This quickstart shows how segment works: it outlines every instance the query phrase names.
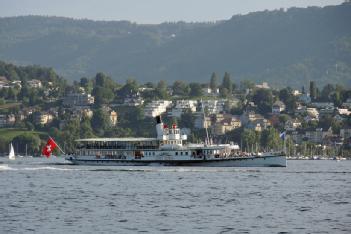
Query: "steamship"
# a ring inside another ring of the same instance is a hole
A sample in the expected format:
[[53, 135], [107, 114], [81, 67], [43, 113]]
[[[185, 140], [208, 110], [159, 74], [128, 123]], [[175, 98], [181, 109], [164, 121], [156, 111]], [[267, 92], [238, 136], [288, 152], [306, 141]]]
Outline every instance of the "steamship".
[[116, 166], [154, 166], [158, 165], [167, 166], [195, 166], [218, 167], [286, 167], [286, 156], [282, 153], [245, 154], [241, 152], [238, 145], [234, 144], [212, 144], [208, 143], [198, 144], [187, 143], [187, 135], [181, 133], [180, 129], [174, 124], [169, 127], [163, 123], [160, 116], [156, 116], [156, 126], [157, 138], [98, 138], [80, 139], [76, 140], [76, 148], [74, 153], [66, 157], [67, 160], [76, 165], [93, 165]]

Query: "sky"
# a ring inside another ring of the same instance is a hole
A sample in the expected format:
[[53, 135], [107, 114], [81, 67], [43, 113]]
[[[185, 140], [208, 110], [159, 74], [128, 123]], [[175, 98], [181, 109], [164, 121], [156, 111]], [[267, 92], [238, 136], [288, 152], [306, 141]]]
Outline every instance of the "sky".
[[343, 2], [343, 0], [0, 0], [0, 17], [27, 15], [61, 16], [81, 19], [83, 18], [97, 20], [126, 20], [138, 23], [149, 24], [155, 24], [164, 22], [187, 21], [185, 22], [213, 21], [227, 19], [234, 15], [247, 13], [257, 11], [294, 7], [337, 5]]

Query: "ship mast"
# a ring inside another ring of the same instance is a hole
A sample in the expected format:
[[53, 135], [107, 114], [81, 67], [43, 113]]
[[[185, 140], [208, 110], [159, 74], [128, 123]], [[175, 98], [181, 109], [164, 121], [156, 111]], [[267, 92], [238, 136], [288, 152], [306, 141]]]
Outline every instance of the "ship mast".
[[204, 125], [206, 133], [206, 144], [205, 142], [206, 146], [208, 144], [210, 144], [208, 131], [206, 118], [204, 108], [202, 98], [201, 100], [202, 111], [203, 113]]

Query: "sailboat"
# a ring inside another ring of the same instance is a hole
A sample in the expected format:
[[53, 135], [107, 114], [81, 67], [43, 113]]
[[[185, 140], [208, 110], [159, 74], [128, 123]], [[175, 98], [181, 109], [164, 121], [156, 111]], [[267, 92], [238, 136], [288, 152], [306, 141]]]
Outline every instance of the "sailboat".
[[15, 156], [14, 149], [12, 144], [11, 142], [10, 147], [9, 156], [8, 156], [10, 160], [15, 160]]

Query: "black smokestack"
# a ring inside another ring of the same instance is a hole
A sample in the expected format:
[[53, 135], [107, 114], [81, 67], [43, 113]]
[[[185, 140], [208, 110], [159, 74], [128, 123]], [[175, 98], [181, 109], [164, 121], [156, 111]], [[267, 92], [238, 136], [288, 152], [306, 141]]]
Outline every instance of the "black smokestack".
[[156, 123], [159, 124], [161, 123], [161, 115], [160, 117], [159, 115], [155, 117]]

